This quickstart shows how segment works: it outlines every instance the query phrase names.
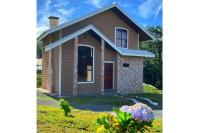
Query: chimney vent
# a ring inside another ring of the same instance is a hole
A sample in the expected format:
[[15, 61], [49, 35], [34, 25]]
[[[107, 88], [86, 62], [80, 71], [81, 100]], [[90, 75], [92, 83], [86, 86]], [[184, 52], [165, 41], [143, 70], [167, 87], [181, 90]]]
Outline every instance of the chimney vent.
[[58, 23], [59, 17], [53, 16], [51, 16], [47, 19], [49, 19], [49, 27], [52, 28], [58, 26]]

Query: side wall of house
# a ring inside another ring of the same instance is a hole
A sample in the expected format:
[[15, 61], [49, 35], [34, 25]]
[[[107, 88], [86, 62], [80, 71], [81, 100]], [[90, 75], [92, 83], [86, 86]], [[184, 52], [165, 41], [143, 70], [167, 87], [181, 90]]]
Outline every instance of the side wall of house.
[[[49, 83], [49, 66], [48, 68], [49, 64], [49, 52], [45, 52], [43, 48], [42, 61], [42, 88], [45, 89], [50, 92]], [[47, 39], [49, 38], [45, 38], [44, 40], [43, 38], [43, 47], [47, 45], [49, 40]]]
[[128, 25], [119, 17], [111, 11], [109, 10], [104, 12], [103, 12], [92, 17], [81, 21], [77, 23], [63, 29], [62, 37], [64, 37], [86, 26], [91, 24], [95, 26], [98, 29], [114, 43], [115, 43], [115, 27], [120, 27], [128, 29], [129, 35], [128, 37], [129, 41], [128, 41], [129, 43], [128, 48], [131, 49], [137, 49], [137, 32]]
[[[118, 55], [118, 69], [117, 86], [117, 92], [123, 94], [139, 93], [143, 91], [143, 58], [137, 57], [125, 57]], [[129, 65], [129, 67], [123, 67], [123, 63], [128, 63]]]
[[[59, 38], [58, 34], [59, 36], [58, 32], [56, 32], [52, 34], [47, 37], [46, 37], [42, 40], [43, 42], [43, 48], [42, 65], [42, 88], [45, 89], [50, 92], [51, 91], [50, 88], [50, 75], [49, 58], [49, 51], [45, 52], [44, 49], [44, 47], [48, 45], [50, 41], [51, 42], [55, 41]], [[59, 58], [59, 49], [58, 47], [56, 48], [51, 50], [51, 61], [52, 65], [51, 63], [52, 70], [51, 68], [52, 78], [52, 93], [58, 94], [58, 80], [59, 62], [58, 64]]]
[[62, 67], [61, 76], [62, 74], [61, 80], [62, 78], [61, 84], [62, 82], [61, 87], [61, 94], [62, 96], [69, 95], [73, 95], [73, 75], [74, 59], [74, 39], [71, 40], [67, 42], [62, 45]]

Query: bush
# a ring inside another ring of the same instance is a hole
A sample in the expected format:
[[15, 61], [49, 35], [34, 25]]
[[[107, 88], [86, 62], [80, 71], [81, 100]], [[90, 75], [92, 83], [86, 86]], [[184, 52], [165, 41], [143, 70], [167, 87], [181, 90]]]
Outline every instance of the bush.
[[71, 111], [70, 106], [69, 108], [69, 103], [63, 99], [61, 99], [59, 100], [61, 108], [64, 110], [64, 115], [67, 116], [68, 116], [68, 115]]
[[42, 81], [42, 72], [41, 71], [37, 71], [37, 88], [40, 87], [41, 87]]
[[97, 129], [97, 133], [103, 133], [101, 132], [112, 133], [135, 133], [140, 132], [142, 133], [146, 131], [144, 130], [148, 130], [148, 127], [152, 127], [152, 123], [154, 119], [154, 115], [152, 110], [151, 109], [151, 108], [146, 105], [141, 103], [138, 103], [132, 106], [123, 106], [119, 109], [115, 109], [113, 110], [114, 112], [110, 114], [108, 113], [106, 114], [102, 114], [97, 120], [97, 125], [99, 126]]

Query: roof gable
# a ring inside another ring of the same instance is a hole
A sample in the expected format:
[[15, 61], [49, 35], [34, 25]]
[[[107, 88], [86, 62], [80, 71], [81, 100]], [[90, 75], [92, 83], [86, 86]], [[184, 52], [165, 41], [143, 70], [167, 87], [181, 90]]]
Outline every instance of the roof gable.
[[94, 31], [97, 35], [104, 39], [112, 48], [122, 55], [126, 56], [130, 56], [147, 57], [154, 57], [156, 56], [152, 53], [144, 50], [135, 50], [119, 48], [111, 41], [102, 33], [94, 26], [93, 25], [89, 25], [85, 27], [73, 33], [72, 33], [69, 35], [57, 41], [52, 43], [45, 47], [45, 51], [48, 51], [63, 44], [68, 41], [90, 30]]
[[112, 11], [118, 16], [132, 28], [140, 34], [140, 41], [145, 41], [153, 39], [155, 39], [152, 35], [147, 32], [146, 30], [127, 15], [126, 14], [123, 10], [119, 8], [116, 4], [111, 4], [113, 5], [110, 5], [87, 15], [75, 20], [68, 22], [62, 24], [57, 26], [57, 27], [52, 28], [46, 31], [38, 37], [38, 40], [41, 40], [46, 36], [52, 33], [64, 28], [72, 25], [86, 19], [96, 15], [105, 11], [110, 10]]

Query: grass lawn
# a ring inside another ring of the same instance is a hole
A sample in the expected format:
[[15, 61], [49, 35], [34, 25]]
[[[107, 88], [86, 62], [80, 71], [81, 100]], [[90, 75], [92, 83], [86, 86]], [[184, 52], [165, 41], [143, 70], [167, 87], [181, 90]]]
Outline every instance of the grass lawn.
[[[37, 132], [44, 133], [94, 133], [96, 127], [95, 122], [100, 113], [95, 112], [91, 111], [82, 110], [72, 109], [71, 116], [69, 117], [65, 117], [62, 110], [59, 108], [54, 107], [50, 106], [38, 106], [37, 109]], [[153, 127], [149, 129], [152, 131], [149, 133], [162, 132], [162, 120], [158, 119], [157, 119], [153, 122]]]
[[[37, 97], [37, 132], [42, 133], [94, 133], [95, 131], [96, 125], [95, 127], [95, 122], [97, 118], [101, 112], [96, 112], [96, 111], [81, 109], [77, 107], [84, 105], [88, 105], [92, 107], [97, 107], [98, 105], [101, 107], [107, 106], [119, 107], [123, 105], [130, 105], [134, 104], [127, 98], [122, 98], [118, 96], [98, 96], [76, 97], [64, 97], [69, 103], [72, 107], [71, 117], [65, 117], [63, 112], [64, 111], [60, 109], [59, 105], [58, 98], [47, 95], [40, 92], [38, 92]], [[153, 101], [158, 102], [162, 109], [162, 91], [158, 90], [155, 88], [151, 86], [144, 84], [144, 93], [140, 94], [136, 94], [130, 95], [131, 97], [138, 96], [145, 97], [150, 99]], [[161, 132], [162, 132], [162, 119], [159, 118], [154, 120], [150, 133]]]

